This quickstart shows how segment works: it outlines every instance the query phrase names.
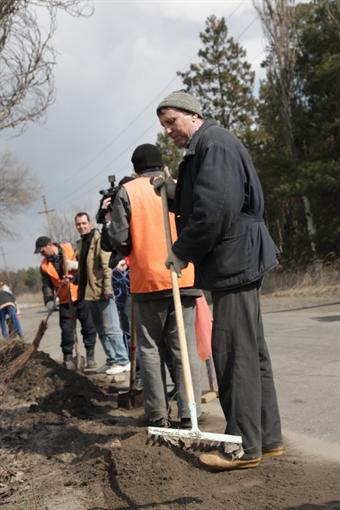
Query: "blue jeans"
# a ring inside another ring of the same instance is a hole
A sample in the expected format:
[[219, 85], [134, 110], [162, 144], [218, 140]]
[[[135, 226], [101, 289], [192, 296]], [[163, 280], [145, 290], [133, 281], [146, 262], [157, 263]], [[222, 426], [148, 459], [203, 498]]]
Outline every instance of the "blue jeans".
[[107, 358], [107, 364], [111, 365], [115, 363], [122, 365], [128, 364], [129, 360], [128, 352], [125, 345], [122, 332], [120, 325], [119, 317], [116, 305], [112, 297], [110, 300], [90, 301], [91, 311], [95, 328], [102, 344], [105, 353]]
[[114, 293], [115, 301], [120, 319], [120, 323], [123, 334], [124, 341], [128, 351], [130, 350], [131, 328], [131, 297], [130, 293], [129, 270], [120, 271], [113, 269], [112, 274], [112, 285]]
[[12, 328], [14, 329], [15, 333], [19, 335], [21, 338], [23, 335], [23, 331], [19, 320], [17, 316], [16, 308], [12, 305], [8, 305], [0, 310], [0, 312], [1, 328], [3, 337], [8, 337], [9, 335], [8, 331], [7, 330], [6, 319], [6, 315], [8, 315], [11, 321]]

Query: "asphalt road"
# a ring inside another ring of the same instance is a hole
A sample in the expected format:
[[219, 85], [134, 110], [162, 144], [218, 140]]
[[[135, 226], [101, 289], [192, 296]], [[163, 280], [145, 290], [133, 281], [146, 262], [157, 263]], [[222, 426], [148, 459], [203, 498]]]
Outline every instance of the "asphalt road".
[[[340, 460], [340, 303], [340, 298], [332, 296], [328, 298], [274, 298], [265, 296], [262, 301], [265, 332], [271, 355], [279, 401], [284, 436], [296, 448], [303, 449], [305, 453]], [[41, 348], [53, 358], [61, 362], [60, 337], [57, 312], [50, 319], [48, 329], [41, 343]], [[40, 321], [46, 312], [41, 306], [29, 307], [22, 305], [21, 316], [27, 342], [31, 342]], [[217, 399], [204, 406], [204, 410], [217, 416], [223, 416]], [[98, 364], [105, 363], [105, 356], [99, 341], [95, 356]], [[207, 379], [203, 385], [208, 389]]]

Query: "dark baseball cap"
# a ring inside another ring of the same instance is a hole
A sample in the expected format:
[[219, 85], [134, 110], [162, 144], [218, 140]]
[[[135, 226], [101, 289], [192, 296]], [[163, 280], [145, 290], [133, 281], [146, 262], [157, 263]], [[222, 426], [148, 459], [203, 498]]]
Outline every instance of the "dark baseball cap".
[[41, 236], [37, 238], [35, 245], [35, 249], [34, 254], [40, 253], [41, 248], [45, 247], [45, 246], [51, 242], [51, 240], [49, 237], [45, 236]]

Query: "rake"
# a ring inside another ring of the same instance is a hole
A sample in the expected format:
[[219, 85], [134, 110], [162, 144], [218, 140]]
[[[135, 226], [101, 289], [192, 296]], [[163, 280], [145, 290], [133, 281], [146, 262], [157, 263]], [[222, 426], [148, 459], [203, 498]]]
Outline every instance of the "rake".
[[[177, 327], [186, 394], [188, 402], [191, 424], [191, 429], [179, 429], [156, 427], [148, 426], [148, 440], [155, 444], [156, 443], [172, 446], [179, 446], [188, 449], [192, 449], [207, 450], [220, 448], [226, 452], [230, 452], [237, 451], [236, 455], [239, 456], [243, 453], [241, 436], [237, 436], [224, 434], [205, 432], [201, 431], [198, 426], [197, 410], [195, 401], [186, 339], [181, 301], [177, 273], [171, 264], [170, 271]], [[164, 223], [168, 252], [170, 253], [172, 242], [169, 216], [167, 198], [165, 184], [160, 189], [162, 204]], [[166, 178], [170, 175], [166, 167], [164, 171]]]

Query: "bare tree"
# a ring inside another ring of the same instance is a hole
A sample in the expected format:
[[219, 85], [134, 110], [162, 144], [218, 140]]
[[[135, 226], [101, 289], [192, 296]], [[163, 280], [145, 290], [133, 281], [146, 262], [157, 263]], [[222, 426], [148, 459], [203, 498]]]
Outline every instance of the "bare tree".
[[255, 7], [260, 17], [265, 35], [268, 42], [268, 51], [266, 63], [270, 71], [276, 79], [280, 89], [281, 109], [282, 116], [285, 123], [288, 145], [291, 151], [294, 152], [291, 106], [293, 97], [293, 82], [296, 59], [297, 42], [296, 21], [294, 10], [294, 0], [262, 0], [262, 8], [254, 1]]
[[[265, 35], [268, 42], [268, 53], [266, 64], [270, 72], [275, 79], [277, 86], [281, 103], [281, 116], [286, 136], [286, 144], [291, 156], [293, 170], [297, 172], [297, 165], [296, 148], [294, 139], [292, 119], [292, 104], [294, 97], [294, 77], [296, 61], [296, 56], [298, 44], [297, 27], [295, 12], [295, 0], [262, 0], [261, 5], [255, 0], [252, 1], [260, 17]], [[307, 229], [311, 237], [315, 235], [316, 231], [309, 199], [306, 195], [301, 197], [304, 208]], [[312, 239], [310, 245], [313, 255], [316, 256], [316, 246]]]
[[[86, 16], [92, 13], [89, 2], [85, 0], [0, 0], [0, 129], [19, 127], [23, 129], [27, 122], [37, 120], [42, 117], [54, 99], [54, 89], [53, 68], [55, 64], [56, 53], [52, 44], [52, 39], [56, 26], [56, 18], [58, 10], [62, 10], [74, 16]], [[38, 20], [38, 15], [42, 8], [48, 13], [48, 26], [41, 30]]]
[[66, 210], [61, 213], [56, 212], [51, 214], [48, 223], [46, 227], [48, 236], [55, 242], [69, 242], [75, 247], [77, 239], [79, 239], [79, 235], [75, 227], [75, 223], [74, 219], [75, 213], [71, 210]]
[[9, 153], [4, 153], [0, 158], [0, 233], [6, 236], [13, 237], [13, 233], [11, 230], [11, 221], [15, 215], [24, 211], [30, 204], [34, 202], [40, 192], [40, 187], [37, 180], [32, 176], [27, 168], [22, 167], [18, 161]]
[[[94, 218], [95, 215], [91, 209], [89, 210], [88, 203], [87, 206], [82, 207], [80, 206], [68, 208], [61, 212], [52, 212], [46, 220], [46, 228], [42, 235], [47, 234], [54, 242], [71, 242], [74, 247], [76, 246], [76, 241], [81, 237], [75, 227], [75, 215], [81, 211], [86, 211], [90, 218]], [[93, 220], [92, 223], [94, 225]]]

